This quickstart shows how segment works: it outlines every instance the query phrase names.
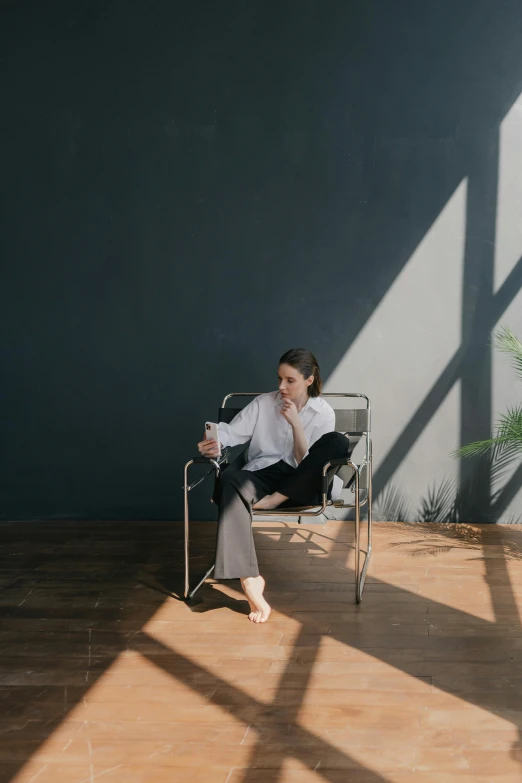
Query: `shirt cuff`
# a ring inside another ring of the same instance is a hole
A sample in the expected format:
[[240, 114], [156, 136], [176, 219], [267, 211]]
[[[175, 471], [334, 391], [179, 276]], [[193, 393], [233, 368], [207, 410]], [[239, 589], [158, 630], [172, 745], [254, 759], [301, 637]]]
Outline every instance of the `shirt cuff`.
[[[298, 467], [300, 463], [298, 463], [295, 457], [295, 455], [291, 455], [293, 456], [294, 465], [296, 468]], [[309, 452], [309, 450], [307, 450], [302, 459], [301, 462], [308, 456]]]
[[218, 429], [219, 441], [222, 447], [222, 448], [226, 448], [229, 444], [230, 440], [228, 433], [226, 432], [225, 431], [222, 424], [218, 424]]

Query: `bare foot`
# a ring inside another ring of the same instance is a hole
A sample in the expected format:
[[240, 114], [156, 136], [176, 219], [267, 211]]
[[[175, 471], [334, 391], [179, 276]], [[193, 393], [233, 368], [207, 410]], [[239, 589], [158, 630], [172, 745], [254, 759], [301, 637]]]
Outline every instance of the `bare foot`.
[[272, 510], [276, 508], [288, 499], [288, 498], [280, 493], [276, 492], [270, 495], [267, 495], [253, 505], [253, 510]]
[[251, 611], [248, 618], [253, 622], [258, 623], [263, 623], [267, 621], [271, 612], [271, 608], [263, 596], [263, 592], [265, 587], [265, 579], [260, 575], [256, 577], [249, 577], [241, 578], [241, 585], [250, 605]]

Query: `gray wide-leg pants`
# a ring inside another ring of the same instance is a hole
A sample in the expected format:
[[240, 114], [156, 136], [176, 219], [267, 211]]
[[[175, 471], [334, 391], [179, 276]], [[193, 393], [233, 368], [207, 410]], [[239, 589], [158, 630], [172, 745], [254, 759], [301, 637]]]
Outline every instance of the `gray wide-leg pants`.
[[237, 470], [231, 466], [222, 471], [213, 497], [219, 508], [216, 560], [214, 576], [218, 579], [229, 579], [259, 575], [259, 571], [252, 530], [252, 505], [266, 495], [278, 491], [290, 499], [280, 507], [284, 515], [284, 506], [313, 505], [321, 502], [322, 488], [322, 467], [331, 459], [348, 457], [350, 451], [349, 438], [339, 433], [333, 432], [325, 435], [312, 446], [307, 456], [296, 469], [282, 461], [257, 471]]

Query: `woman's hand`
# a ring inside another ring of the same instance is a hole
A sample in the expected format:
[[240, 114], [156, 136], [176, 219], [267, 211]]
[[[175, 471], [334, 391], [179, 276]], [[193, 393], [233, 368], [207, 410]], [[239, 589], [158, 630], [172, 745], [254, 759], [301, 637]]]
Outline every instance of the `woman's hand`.
[[201, 442], [198, 443], [198, 450], [201, 455], [207, 458], [216, 458], [219, 454], [220, 449], [218, 444], [216, 440], [212, 439], [207, 440], [205, 437]]
[[283, 398], [283, 404], [281, 408], [281, 413], [288, 423], [294, 428], [299, 426], [301, 422], [297, 408], [295, 404], [292, 400]]

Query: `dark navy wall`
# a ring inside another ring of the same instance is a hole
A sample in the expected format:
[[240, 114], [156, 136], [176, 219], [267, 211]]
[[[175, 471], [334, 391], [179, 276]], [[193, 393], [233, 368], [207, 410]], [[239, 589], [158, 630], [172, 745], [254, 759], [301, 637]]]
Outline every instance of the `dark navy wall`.
[[[466, 270], [468, 289], [478, 296], [491, 264], [490, 234], [496, 203], [486, 195], [496, 177], [498, 124], [522, 89], [522, 23], [517, 0], [420, 2], [399, 0], [194, 1], [148, 0], [12, 2], [0, 5], [1, 187], [2, 328], [1, 435], [3, 457], [0, 512], [3, 518], [179, 518], [182, 512], [181, 473], [207, 418], [214, 418], [219, 399], [231, 389], [273, 389], [278, 355], [293, 345], [316, 350], [326, 376], [333, 371], [463, 177], [474, 173], [486, 196], [469, 219], [475, 249]], [[490, 360], [482, 350], [489, 328], [487, 308], [469, 307], [471, 351], [463, 368], [462, 394], [470, 399]], [[472, 415], [464, 420], [463, 443], [482, 431], [491, 413], [487, 402], [472, 402]], [[201, 518], [213, 512], [202, 500], [194, 511]]]

